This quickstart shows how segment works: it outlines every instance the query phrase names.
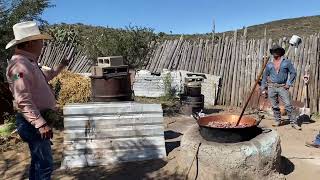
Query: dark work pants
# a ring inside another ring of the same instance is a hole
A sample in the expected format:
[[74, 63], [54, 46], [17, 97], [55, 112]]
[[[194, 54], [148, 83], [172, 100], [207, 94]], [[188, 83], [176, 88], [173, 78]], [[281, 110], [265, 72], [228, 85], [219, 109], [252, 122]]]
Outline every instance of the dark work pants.
[[270, 101], [271, 102], [274, 115], [275, 121], [280, 121], [281, 119], [281, 115], [278, 98], [280, 98], [284, 104], [285, 105], [285, 109], [290, 120], [290, 123], [296, 123], [296, 117], [294, 114], [294, 107], [293, 107], [289, 91], [284, 88], [283, 86], [279, 87], [275, 87], [269, 86], [268, 89], [268, 94]]
[[51, 150], [51, 143], [49, 139], [42, 139], [38, 130], [26, 120], [25, 119], [22, 115], [23, 114], [18, 113], [16, 117], [16, 124], [18, 133], [23, 140], [28, 143], [30, 151], [31, 157], [31, 163], [29, 171], [29, 179], [32, 180], [50, 180], [53, 169], [53, 160]]

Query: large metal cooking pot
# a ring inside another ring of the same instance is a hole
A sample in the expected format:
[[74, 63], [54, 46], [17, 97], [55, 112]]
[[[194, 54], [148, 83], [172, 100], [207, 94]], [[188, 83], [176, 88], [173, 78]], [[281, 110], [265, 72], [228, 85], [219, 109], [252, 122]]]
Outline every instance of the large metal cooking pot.
[[247, 128], [255, 126], [257, 126], [259, 122], [254, 119], [254, 118], [247, 116], [243, 116], [238, 126], [236, 126], [237, 120], [238, 122], [239, 116], [237, 115], [231, 115], [225, 114], [211, 115], [203, 117], [200, 117], [195, 114], [197, 121], [198, 125], [201, 127], [215, 128], [224, 129], [231, 129], [229, 128], [236, 129], [240, 129]]
[[248, 140], [254, 137], [262, 132], [261, 128], [257, 127], [261, 120], [257, 120], [249, 116], [243, 116], [238, 126], [236, 126], [239, 116], [237, 115], [222, 114], [205, 116], [206, 117], [200, 117], [196, 114], [192, 114], [196, 120], [200, 128], [200, 133], [204, 139], [211, 141], [219, 142], [224, 143], [230, 143], [244, 141]]

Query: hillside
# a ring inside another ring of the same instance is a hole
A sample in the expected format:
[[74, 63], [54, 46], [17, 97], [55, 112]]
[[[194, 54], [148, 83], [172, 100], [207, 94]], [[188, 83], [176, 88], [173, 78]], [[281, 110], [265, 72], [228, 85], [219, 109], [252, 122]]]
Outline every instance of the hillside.
[[[247, 27], [247, 35], [249, 39], [254, 38], [264, 38], [264, 33], [266, 27], [267, 29], [267, 37], [270, 38], [276, 39], [284, 37], [290, 37], [294, 34], [301, 36], [306, 36], [320, 32], [320, 15], [316, 15], [318, 16], [313, 16], [303, 17], [273, 21], [262, 24]], [[80, 24], [70, 24], [72, 25], [63, 24], [61, 25], [53, 25], [53, 26], [66, 28], [67, 27], [76, 29], [76, 31], [80, 32], [79, 35], [83, 35], [87, 37], [96, 37], [100, 36], [102, 32], [109, 34], [113, 34], [117, 32], [120, 34], [126, 33], [125, 29], [116, 29], [108, 27], [95, 26], [91, 26]], [[212, 36], [210, 32], [205, 34], [184, 34], [185, 39], [211, 38]], [[178, 38], [182, 34], [174, 34], [172, 35], [161, 32], [155, 37], [161, 37], [167, 39], [171, 39]], [[218, 33], [215, 35], [220, 36], [224, 33], [232, 36], [233, 31], [228, 31], [226, 32]], [[243, 34], [243, 29], [238, 29], [239, 34]], [[150, 29], [146, 28], [145, 31], [154, 32]]]
[[[284, 37], [290, 37], [294, 34], [301, 36], [306, 36], [314, 34], [320, 32], [320, 15], [316, 15], [318, 16], [313, 16], [303, 17], [273, 21], [262, 24], [247, 27], [247, 36], [249, 39], [256, 38], [260, 39], [264, 37], [265, 28], [267, 28], [267, 38], [278, 39]], [[184, 35], [184, 37], [188, 39], [209, 38], [211, 37], [211, 32], [206, 34], [200, 34]], [[224, 33], [228, 35], [232, 36], [233, 31], [228, 31], [226, 32], [216, 34], [220, 36]], [[170, 38], [178, 38], [179, 34], [173, 35], [168, 35], [165, 37]], [[243, 29], [239, 29], [238, 31], [240, 35], [243, 33]]]
[[[283, 37], [290, 37], [294, 34], [301, 36], [306, 36], [314, 34], [320, 32], [320, 15], [317, 16], [301, 17], [300, 18], [286, 19], [274, 21], [262, 24], [252, 26], [248, 27], [248, 33], [247, 33], [249, 38], [263, 38], [264, 34], [265, 28], [267, 28], [267, 37], [275, 38], [277, 39]], [[232, 32], [228, 32], [226, 33], [230, 33]], [[241, 32], [243, 32], [242, 29]]]

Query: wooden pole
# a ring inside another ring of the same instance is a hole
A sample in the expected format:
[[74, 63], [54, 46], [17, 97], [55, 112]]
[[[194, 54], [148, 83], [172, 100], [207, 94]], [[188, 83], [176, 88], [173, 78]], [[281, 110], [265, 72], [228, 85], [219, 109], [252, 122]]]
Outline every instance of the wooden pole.
[[259, 80], [261, 77], [268, 62], [268, 58], [266, 54], [265, 56], [264, 60], [265, 59], [262, 67], [257, 79], [254, 85], [251, 90], [249, 97], [248, 97], [246, 102], [244, 106], [237, 122], [236, 126], [238, 126], [242, 117], [249, 102], [252, 96], [259, 81]]

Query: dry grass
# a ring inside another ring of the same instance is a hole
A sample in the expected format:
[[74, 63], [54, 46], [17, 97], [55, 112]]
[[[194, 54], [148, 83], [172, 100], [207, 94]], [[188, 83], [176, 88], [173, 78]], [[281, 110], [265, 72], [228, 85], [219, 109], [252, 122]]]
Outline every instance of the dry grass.
[[84, 103], [89, 101], [90, 100], [91, 92], [91, 86], [90, 79], [74, 73], [68, 71], [64, 71], [55, 78], [49, 83], [52, 85], [57, 96], [57, 100], [59, 105], [62, 106], [68, 103]]

